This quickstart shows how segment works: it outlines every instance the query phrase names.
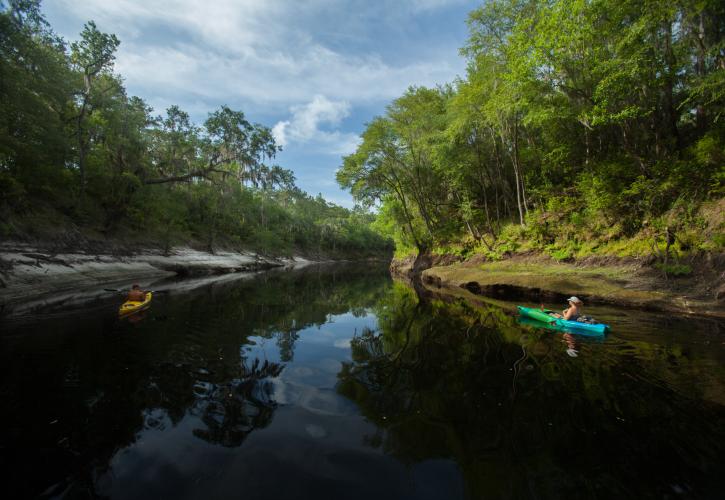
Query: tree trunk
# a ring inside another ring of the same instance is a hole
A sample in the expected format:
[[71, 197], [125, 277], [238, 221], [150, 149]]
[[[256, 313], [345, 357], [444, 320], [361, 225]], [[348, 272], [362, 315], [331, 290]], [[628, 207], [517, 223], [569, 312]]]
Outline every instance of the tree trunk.
[[668, 19], [665, 23], [665, 50], [665, 60], [667, 65], [665, 91], [665, 105], [667, 116], [667, 121], [670, 130], [670, 134], [674, 139], [677, 150], [679, 150], [681, 142], [679, 132], [677, 126], [678, 116], [675, 109], [673, 94], [675, 75], [675, 70], [676, 62], [672, 48], [672, 21]]
[[[477, 139], [475, 148], [478, 164], [478, 168], [479, 184], [480, 184], [483, 196], [483, 202], [487, 225], [490, 232], [494, 235], [494, 230], [492, 224], [489, 210], [487, 192], [487, 187], [482, 175], [485, 170], [488, 173], [483, 164], [480, 147], [478, 140]], [[490, 175], [488, 175], [489, 179], [490, 181]]]
[[422, 244], [421, 241], [416, 234], [412, 224], [412, 217], [408, 209], [407, 203], [402, 189], [400, 186], [400, 181], [393, 167], [391, 170], [394, 178], [394, 182], [386, 178], [386, 182], [392, 187], [401, 203], [404, 215], [412, 237], [417, 248], [421, 248]]
[[520, 226], [524, 226], [524, 219], [521, 198], [519, 179], [519, 172], [517, 167], [514, 162], [514, 171], [516, 187], [516, 194], [517, 204], [520, 222]]
[[85, 97], [79, 113], [77, 121], [78, 158], [78, 163], [80, 178], [80, 189], [81, 197], [83, 197], [85, 193], [86, 179], [86, 172], [85, 163], [86, 151], [83, 126], [83, 121], [85, 117], [87, 108], [87, 98]]
[[524, 218], [522, 198], [520, 173], [519, 169], [518, 160], [517, 137], [516, 125], [514, 123], [513, 142], [513, 151], [509, 153], [514, 171], [516, 190], [516, 198], [518, 211], [519, 215], [520, 225], [524, 227]]
[[[705, 39], [705, 35], [704, 14], [700, 12], [698, 21], [697, 34], [698, 50], [696, 56], [696, 73], [701, 80], [705, 75], [705, 58], [706, 54]], [[707, 119], [704, 106], [699, 102], [696, 106], [696, 125], [698, 130], [703, 133], [707, 126]]]
[[423, 271], [432, 267], [432, 257], [426, 244], [424, 244], [418, 247], [418, 253], [414, 262], [412, 268], [411, 272], [414, 277], [419, 276]]
[[[518, 118], [519, 117], [515, 116], [514, 121], [514, 156], [517, 170], [519, 171], [519, 180], [521, 184], [521, 197], [525, 213], [528, 215], [528, 204], [526, 198], [525, 180], [524, 179], [523, 174], [520, 163], [519, 150], [519, 135]], [[523, 220], [521, 225], [524, 225]]]

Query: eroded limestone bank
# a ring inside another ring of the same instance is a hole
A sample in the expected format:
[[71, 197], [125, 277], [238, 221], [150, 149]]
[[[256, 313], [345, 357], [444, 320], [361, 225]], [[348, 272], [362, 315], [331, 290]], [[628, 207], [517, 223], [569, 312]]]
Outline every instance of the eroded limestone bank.
[[0, 247], [0, 308], [4, 314], [39, 306], [70, 301], [85, 297], [93, 297], [108, 288], [123, 288], [136, 281], [143, 286], [162, 278], [176, 276], [195, 277], [253, 272], [278, 267], [297, 267], [309, 264], [310, 260], [299, 257], [288, 259], [276, 259], [255, 254], [226, 251], [211, 253], [184, 247], [173, 248], [165, 253], [150, 247], [133, 252], [111, 247], [58, 252], [48, 248], [22, 243], [2, 243]]

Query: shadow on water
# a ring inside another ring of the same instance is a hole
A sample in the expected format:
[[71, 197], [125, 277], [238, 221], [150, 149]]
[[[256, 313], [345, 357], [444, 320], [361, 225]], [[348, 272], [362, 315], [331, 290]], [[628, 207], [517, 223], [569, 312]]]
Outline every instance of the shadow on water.
[[476, 304], [392, 281], [383, 266], [314, 266], [295, 272], [270, 272], [238, 280], [226, 279], [188, 288], [182, 281], [169, 295], [158, 295], [140, 322], [117, 321], [117, 299], [98, 303], [90, 310], [15, 319], [0, 325], [0, 395], [5, 409], [0, 416], [0, 456], [6, 497], [206, 498], [245, 495], [250, 498], [674, 498], [717, 498], [725, 483], [719, 472], [725, 469], [725, 348], [721, 325], [608, 309], [593, 310], [613, 325], [614, 333], [598, 341], [522, 325], [502, 308], [482, 302]]

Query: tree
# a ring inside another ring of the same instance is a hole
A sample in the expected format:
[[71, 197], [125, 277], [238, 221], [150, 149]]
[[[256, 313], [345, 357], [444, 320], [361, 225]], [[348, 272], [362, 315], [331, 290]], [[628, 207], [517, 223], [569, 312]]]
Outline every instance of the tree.
[[86, 121], [88, 117], [94, 111], [92, 98], [98, 76], [112, 72], [115, 53], [120, 43], [116, 35], [103, 33], [97, 29], [95, 22], [90, 21], [84, 25], [80, 40], [71, 44], [71, 52], [70, 59], [74, 67], [80, 74], [82, 78], [82, 84], [77, 92], [77, 101], [78, 105], [76, 123], [78, 167], [80, 176], [80, 189], [82, 195], [85, 191], [86, 179], [86, 156], [89, 145], [86, 127]]
[[[722, 120], [725, 76], [725, 8], [717, 1], [663, 3], [655, 0], [556, 0], [545, 2], [526, 0], [491, 0], [469, 14], [470, 38], [461, 53], [469, 60], [465, 77], [436, 91], [412, 88], [389, 105], [386, 114], [367, 125], [359, 149], [345, 159], [336, 179], [360, 201], [381, 205], [377, 226], [393, 236], [402, 248], [415, 247], [419, 253], [437, 245], [458, 245], [465, 251], [481, 244], [494, 255], [517, 247], [499, 239], [500, 234], [526, 236], [548, 251], [560, 244], [575, 248], [587, 239], [589, 249], [614, 238], [628, 238], [645, 229], [642, 221], [670, 217], [684, 205], [693, 214], [700, 203], [723, 192], [722, 149], [725, 133]], [[516, 220], [518, 229], [505, 227]], [[572, 256], [568, 249], [559, 255]]]
[[[243, 112], [233, 110], [227, 106], [222, 106], [219, 110], [209, 114], [203, 128], [196, 138], [196, 130], [189, 126], [187, 114], [175, 107], [170, 108], [167, 113], [167, 117], [162, 123], [162, 132], [157, 134], [157, 150], [165, 156], [156, 160], [161, 176], [145, 179], [145, 184], [159, 184], [177, 182], [188, 182], [194, 179], [208, 179], [206, 180], [233, 178], [243, 185], [248, 183], [256, 187], [289, 184], [294, 180], [292, 174], [278, 167], [268, 167], [264, 162], [273, 159], [280, 149], [276, 144], [270, 129], [258, 124], [252, 124], [246, 120]], [[190, 159], [196, 154], [195, 160]]]
[[[362, 136], [363, 141], [355, 153], [344, 158], [344, 163], [337, 175], [338, 182], [344, 187], [350, 189], [357, 199], [369, 205], [379, 201], [395, 199], [400, 208], [400, 215], [411, 239], [420, 253], [424, 253], [434, 241], [442, 221], [441, 207], [447, 195], [434, 166], [434, 148], [445, 125], [445, 91], [422, 88], [412, 88], [389, 106], [385, 117], [376, 118], [367, 127]], [[421, 227], [415, 220], [422, 221]]]
[[68, 157], [68, 143], [63, 126], [67, 111], [67, 103], [71, 90], [71, 79], [62, 41], [53, 34], [40, 11], [40, 1], [15, 1], [0, 2], [0, 193], [6, 202], [19, 204], [25, 192], [52, 198], [58, 194], [54, 189], [65, 184], [64, 166]]

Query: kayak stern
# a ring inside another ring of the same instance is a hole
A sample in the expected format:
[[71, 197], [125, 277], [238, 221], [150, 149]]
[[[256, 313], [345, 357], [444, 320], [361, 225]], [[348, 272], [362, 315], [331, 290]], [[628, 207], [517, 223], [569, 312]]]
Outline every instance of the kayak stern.
[[152, 299], [152, 292], [147, 292], [146, 297], [144, 301], [127, 301], [122, 304], [119, 309], [119, 316], [125, 316], [145, 309], [149, 306]]

